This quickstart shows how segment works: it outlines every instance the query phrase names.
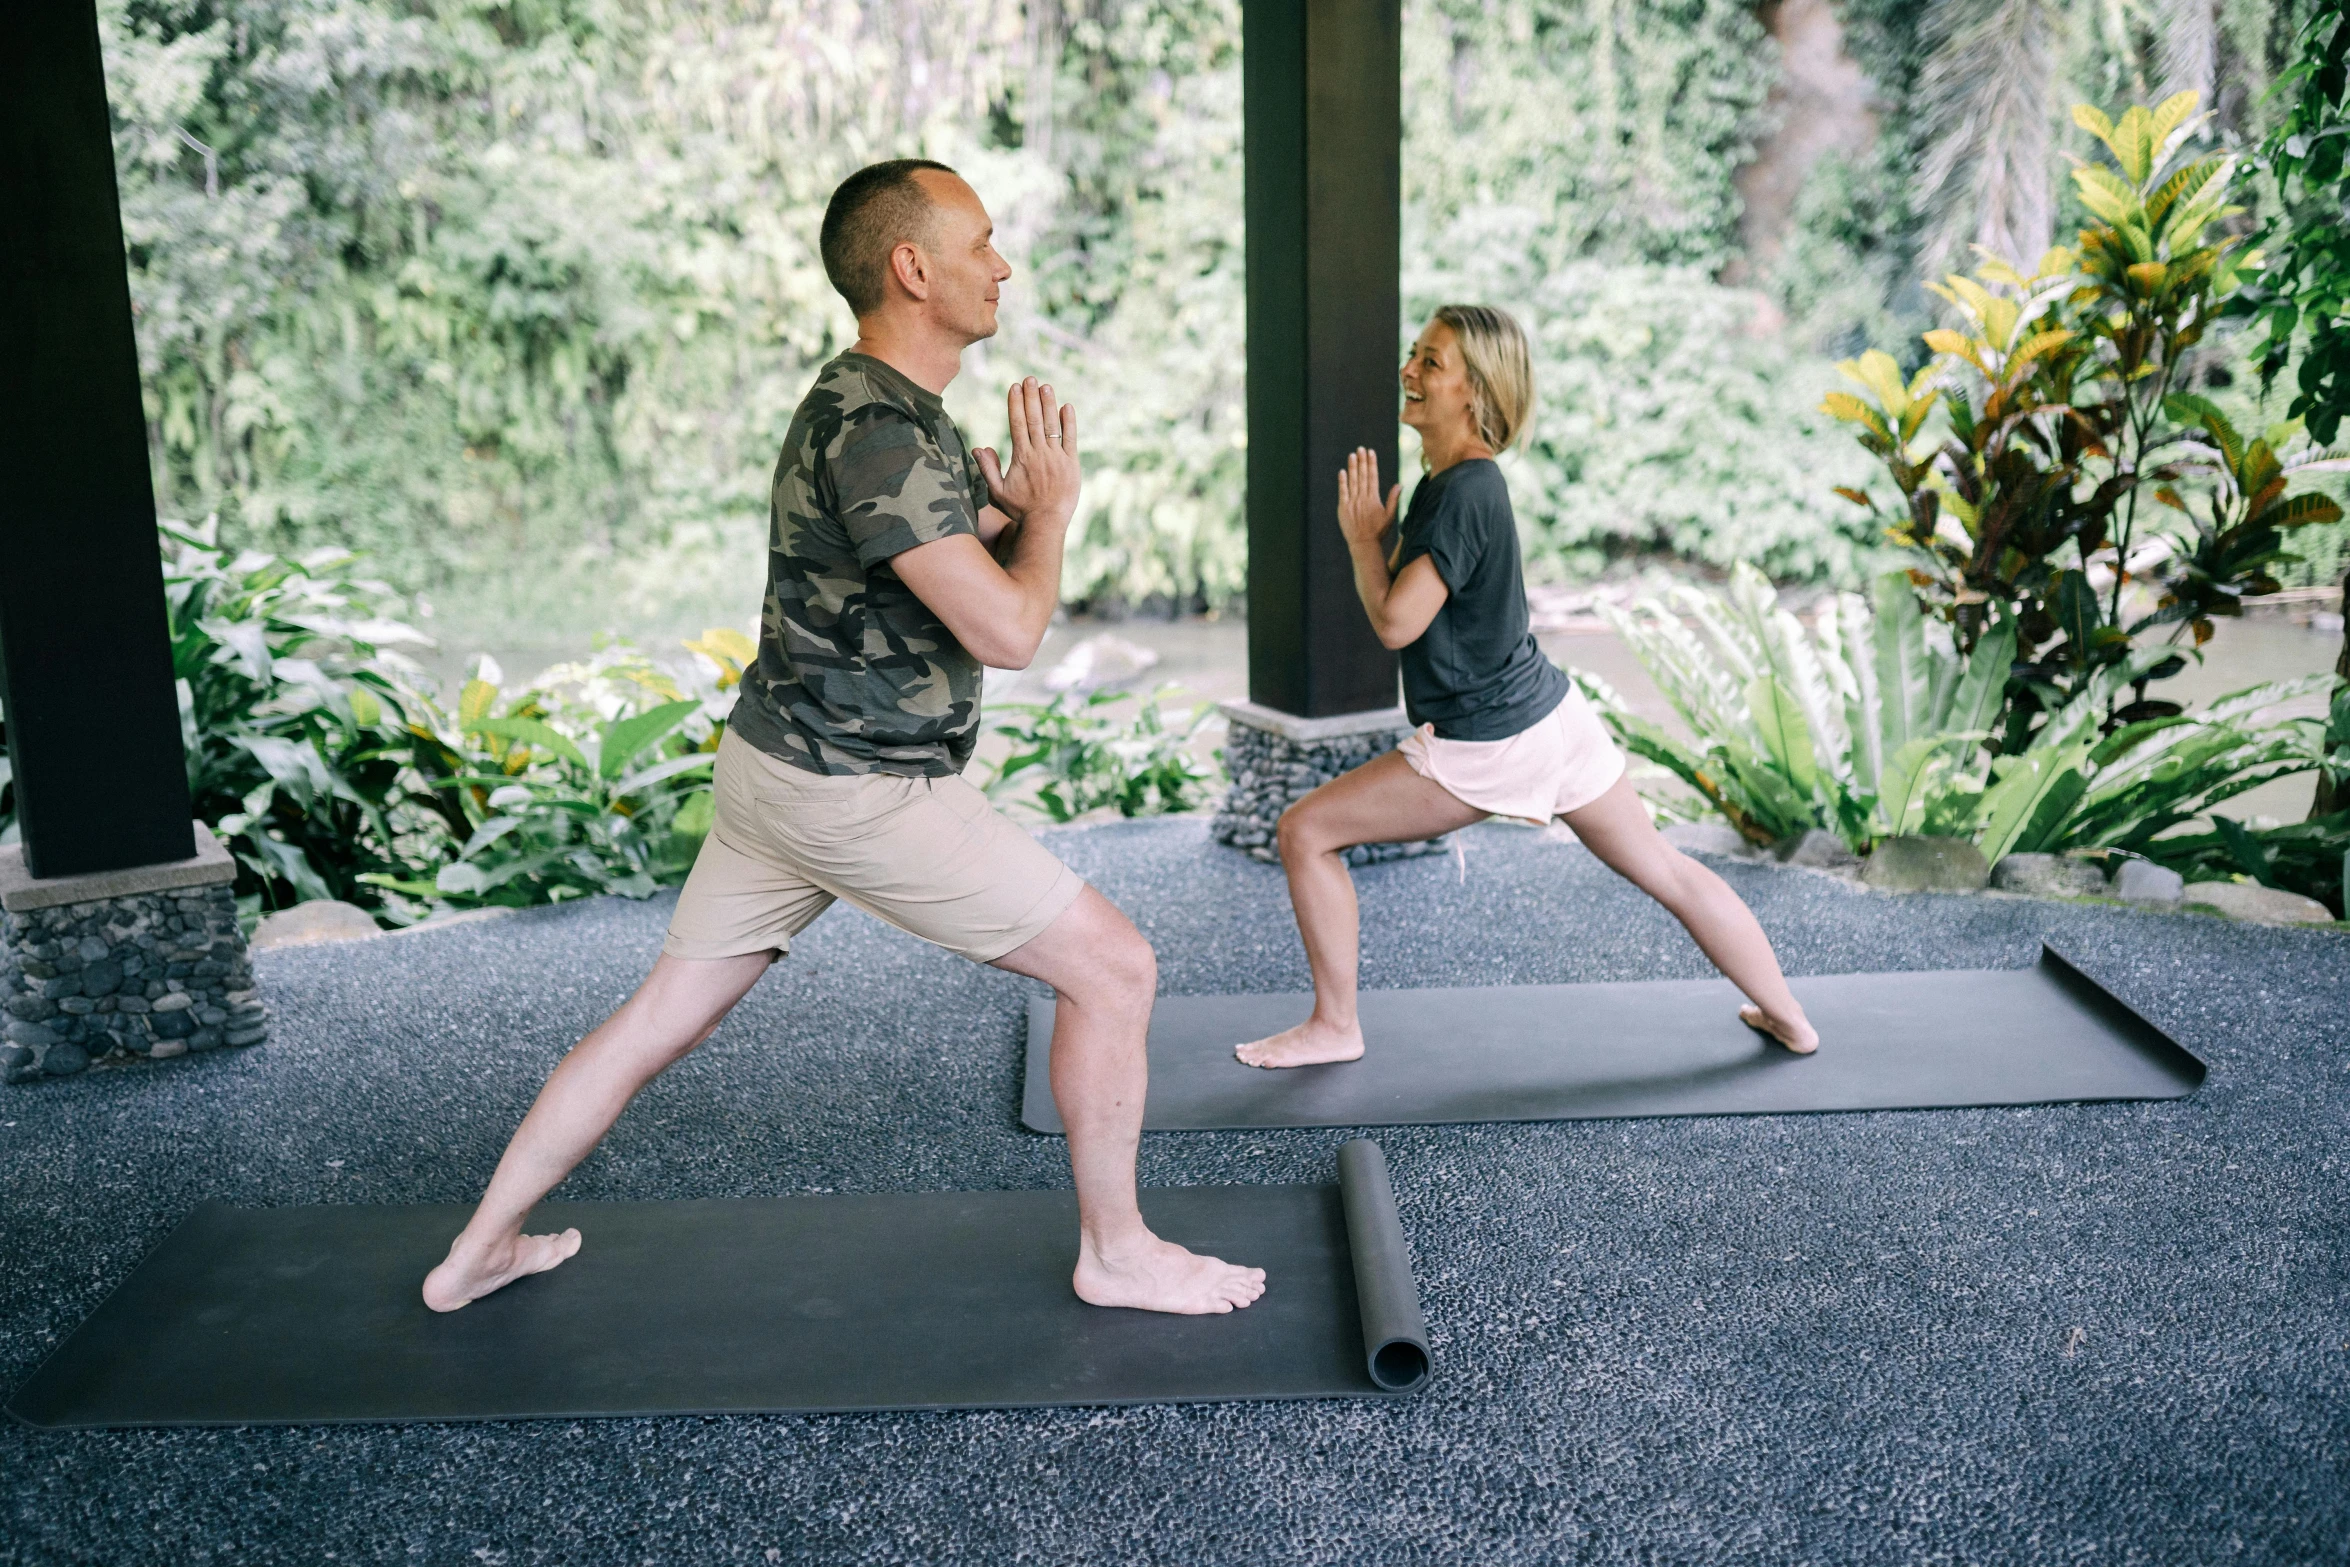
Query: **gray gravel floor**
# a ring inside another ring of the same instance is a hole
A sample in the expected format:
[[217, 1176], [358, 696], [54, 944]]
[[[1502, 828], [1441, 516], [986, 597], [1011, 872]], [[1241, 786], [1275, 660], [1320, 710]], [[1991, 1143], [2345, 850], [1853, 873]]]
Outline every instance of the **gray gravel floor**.
[[[2341, 1194], [2350, 1106], [2350, 937], [1989, 897], [1882, 897], [1804, 873], [1726, 865], [1796, 973], [2028, 963], [2044, 933], [2209, 1062], [2210, 1081], [2184, 1102], [1975, 1111], [1383, 1130], [1442, 1373], [1412, 1402], [72, 1435], [0, 1429], [0, 1562], [1171, 1562], [2338, 1562], [2350, 1557], [2350, 1295]], [[549, 1065], [632, 986], [657, 950], [666, 900], [602, 903], [259, 959], [278, 1034], [263, 1049], [0, 1092], [0, 1375], [13, 1387], [200, 1198], [251, 1204], [469, 1200]], [[841, 908], [823, 918], [704, 1049], [654, 1086], [559, 1196], [594, 1199], [1067, 1184], [1061, 1144], [1015, 1128], [1024, 981], [969, 965]], [[1495, 826], [1464, 834], [1466, 856], [1365, 870], [1366, 984], [1393, 986], [1691, 977], [1707, 970], [1680, 929], [1575, 847]], [[1167, 993], [1305, 986], [1278, 872], [1209, 846], [1196, 820], [1055, 834], [1056, 849], [1133, 914], [1158, 946]], [[1151, 1184], [1327, 1180], [1342, 1131], [1153, 1135], [1141, 1162]]]

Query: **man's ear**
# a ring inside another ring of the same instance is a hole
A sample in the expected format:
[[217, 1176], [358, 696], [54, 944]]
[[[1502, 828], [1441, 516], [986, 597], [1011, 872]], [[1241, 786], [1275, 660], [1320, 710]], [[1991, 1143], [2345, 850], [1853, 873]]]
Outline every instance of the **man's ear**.
[[913, 299], [927, 301], [928, 294], [927, 259], [919, 247], [909, 240], [894, 246], [889, 257], [891, 269], [898, 282]]

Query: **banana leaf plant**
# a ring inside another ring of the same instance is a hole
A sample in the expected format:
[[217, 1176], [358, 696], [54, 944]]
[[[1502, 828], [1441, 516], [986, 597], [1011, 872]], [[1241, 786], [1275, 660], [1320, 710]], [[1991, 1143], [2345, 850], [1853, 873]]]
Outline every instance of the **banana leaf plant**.
[[2013, 852], [2044, 852], [2104, 848], [2149, 855], [2158, 836], [2210, 813], [2215, 806], [2272, 780], [2314, 770], [2324, 762], [2322, 720], [2275, 716], [2275, 710], [2324, 692], [2335, 683], [2331, 674], [2263, 684], [2222, 698], [2197, 715], [2175, 714], [2140, 720], [2106, 733], [2101, 722], [2117, 693], [2165, 653], [2158, 648], [2138, 651], [2124, 664], [2108, 666], [2042, 727], [2025, 753], [1991, 759], [1994, 781], [1986, 792], [1975, 838], [1988, 860]]

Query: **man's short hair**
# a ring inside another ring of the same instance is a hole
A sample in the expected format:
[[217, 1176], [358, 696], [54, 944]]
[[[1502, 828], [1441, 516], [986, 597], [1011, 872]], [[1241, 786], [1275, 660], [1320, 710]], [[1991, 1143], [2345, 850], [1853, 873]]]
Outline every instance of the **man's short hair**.
[[921, 244], [929, 239], [933, 203], [915, 176], [918, 171], [957, 172], [942, 163], [924, 159], [896, 159], [864, 167], [845, 179], [831, 196], [820, 230], [820, 255], [829, 280], [860, 319], [884, 303], [891, 255], [897, 245], [910, 240]]

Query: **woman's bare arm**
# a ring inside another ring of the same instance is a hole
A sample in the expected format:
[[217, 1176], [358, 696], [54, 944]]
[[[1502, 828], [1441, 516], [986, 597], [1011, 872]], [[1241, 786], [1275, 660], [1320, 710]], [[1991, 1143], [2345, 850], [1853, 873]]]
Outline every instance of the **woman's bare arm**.
[[1339, 477], [1339, 521], [1350, 552], [1357, 591], [1373, 628], [1383, 646], [1398, 650], [1422, 636], [1450, 595], [1446, 584], [1428, 556], [1415, 559], [1396, 575], [1389, 572], [1383, 541], [1396, 516], [1401, 486], [1391, 487], [1381, 501], [1377, 456], [1367, 448], [1357, 448]]

